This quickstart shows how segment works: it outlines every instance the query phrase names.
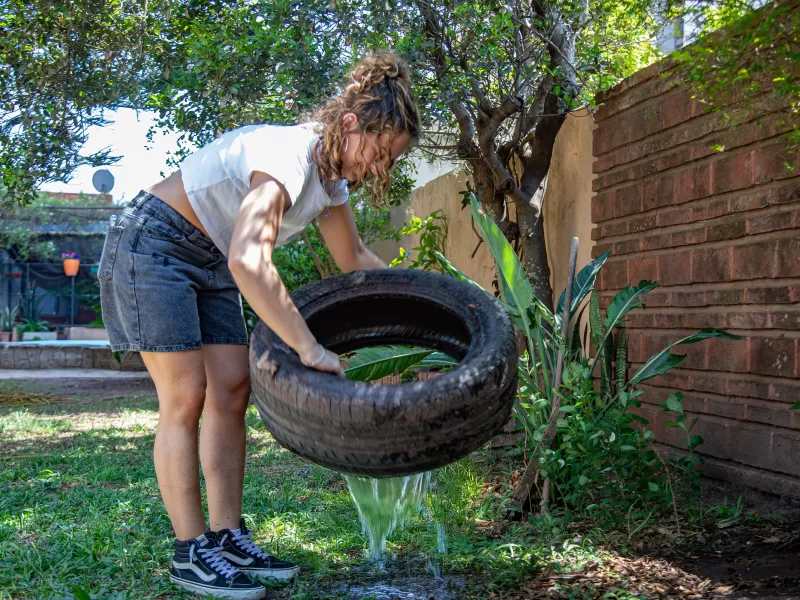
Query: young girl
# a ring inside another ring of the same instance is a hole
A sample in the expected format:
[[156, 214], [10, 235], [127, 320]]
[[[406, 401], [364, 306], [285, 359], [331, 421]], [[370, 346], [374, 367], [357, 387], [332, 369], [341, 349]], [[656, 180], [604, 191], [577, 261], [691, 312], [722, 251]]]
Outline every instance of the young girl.
[[[134, 198], [108, 232], [99, 269], [102, 309], [113, 351], [139, 351], [156, 385], [160, 411], [154, 454], [158, 485], [177, 538], [171, 572], [172, 582], [203, 595], [240, 599], [263, 598], [267, 591], [247, 576], [292, 577], [299, 567], [272, 556], [257, 547], [240, 517], [245, 453], [245, 414], [250, 392], [247, 338], [240, 291], [258, 316], [294, 350], [308, 367], [343, 377], [338, 356], [318, 344], [288, 294], [271, 259], [272, 250], [299, 234], [318, 216], [320, 229], [337, 266], [345, 272], [386, 267], [385, 263], [366, 248], [359, 237], [348, 201], [348, 190], [368, 185], [376, 199], [385, 195], [393, 162], [419, 138], [419, 112], [410, 91], [408, 68], [389, 52], [367, 57], [355, 67], [344, 90], [315, 113], [311, 123], [294, 126], [255, 125], [233, 130], [186, 158], [176, 172]], [[201, 414], [204, 421], [199, 436], [199, 461], [205, 475], [210, 527], [207, 531], [200, 495], [198, 464], [198, 431]]]

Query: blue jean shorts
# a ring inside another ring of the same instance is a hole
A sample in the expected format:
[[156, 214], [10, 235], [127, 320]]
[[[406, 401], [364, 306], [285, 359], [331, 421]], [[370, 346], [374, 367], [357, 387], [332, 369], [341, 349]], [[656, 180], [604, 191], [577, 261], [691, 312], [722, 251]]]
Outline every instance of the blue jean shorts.
[[103, 319], [113, 351], [173, 352], [199, 349], [204, 344], [248, 344], [248, 338], [240, 294], [222, 253], [209, 238], [168, 205], [153, 195], [142, 191], [128, 204], [115, 223], [110, 225], [105, 241], [98, 271]]

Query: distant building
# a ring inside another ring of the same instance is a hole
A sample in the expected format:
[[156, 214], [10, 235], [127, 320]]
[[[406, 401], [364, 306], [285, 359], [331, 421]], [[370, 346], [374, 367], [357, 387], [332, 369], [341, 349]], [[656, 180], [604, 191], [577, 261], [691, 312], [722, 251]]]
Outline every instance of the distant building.
[[110, 205], [112, 202], [112, 197], [110, 194], [90, 193], [47, 192], [40, 192], [43, 197], [47, 198], [51, 198], [56, 201], [62, 202], [67, 201], [72, 202], [76, 205], [80, 205], [84, 203], [88, 202], [92, 205], [96, 205], [100, 203]]

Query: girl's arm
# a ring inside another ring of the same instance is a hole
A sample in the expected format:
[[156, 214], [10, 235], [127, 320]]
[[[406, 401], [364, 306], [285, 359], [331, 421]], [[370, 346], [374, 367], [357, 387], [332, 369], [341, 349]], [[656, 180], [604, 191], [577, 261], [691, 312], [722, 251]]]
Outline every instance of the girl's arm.
[[285, 188], [277, 181], [266, 173], [256, 172], [252, 174], [250, 190], [244, 199], [238, 214], [229, 250], [228, 265], [240, 290], [258, 317], [288, 345], [296, 351], [305, 363], [314, 363], [323, 358], [314, 368], [344, 376], [337, 354], [322, 349], [291, 299], [271, 258], [284, 212], [288, 209], [291, 203]]
[[329, 208], [329, 216], [319, 215], [318, 222], [325, 242], [337, 265], [343, 272], [387, 268], [387, 264], [365, 247], [358, 233], [351, 207], [347, 201], [346, 203]]

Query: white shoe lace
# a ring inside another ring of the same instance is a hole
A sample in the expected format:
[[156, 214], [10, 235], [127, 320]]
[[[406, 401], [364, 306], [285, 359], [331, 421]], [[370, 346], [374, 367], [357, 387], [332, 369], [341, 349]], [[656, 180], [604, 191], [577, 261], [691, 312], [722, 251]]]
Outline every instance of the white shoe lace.
[[260, 549], [251, 539], [251, 534], [249, 533], [241, 533], [237, 535], [233, 535], [232, 538], [242, 550], [250, 554], [251, 555], [264, 560], [271, 558], [269, 554]]
[[221, 556], [222, 549], [221, 544], [211, 548], [200, 548], [194, 545], [190, 546], [190, 554], [189, 556], [190, 562], [193, 561], [195, 550], [197, 547], [197, 552], [204, 560], [208, 566], [226, 578], [231, 579], [241, 572]]

